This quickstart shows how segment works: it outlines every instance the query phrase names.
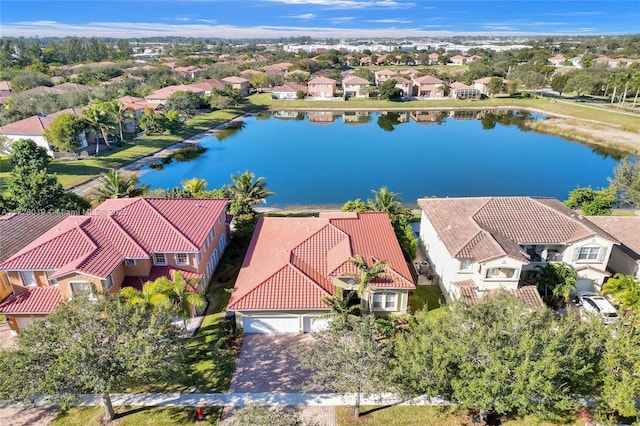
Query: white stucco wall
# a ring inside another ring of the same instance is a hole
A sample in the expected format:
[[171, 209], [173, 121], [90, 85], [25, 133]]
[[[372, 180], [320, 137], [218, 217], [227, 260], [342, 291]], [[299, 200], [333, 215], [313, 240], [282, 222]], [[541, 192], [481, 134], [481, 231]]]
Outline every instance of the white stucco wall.
[[631, 258], [622, 251], [618, 246], [614, 246], [612, 250], [611, 255], [609, 259], [608, 268], [612, 270], [615, 273], [620, 273], [626, 275], [630, 275], [634, 276], [640, 280], [640, 266], [635, 260]]

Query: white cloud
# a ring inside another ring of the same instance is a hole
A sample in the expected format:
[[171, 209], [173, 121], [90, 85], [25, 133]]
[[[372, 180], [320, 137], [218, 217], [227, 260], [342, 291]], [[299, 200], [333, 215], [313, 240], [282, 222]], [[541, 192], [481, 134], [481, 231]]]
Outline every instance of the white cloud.
[[198, 21], [203, 22], [209, 24], [216, 24], [217, 22], [217, 20], [211, 19], [201, 19]]
[[306, 20], [313, 19], [317, 17], [317, 15], [313, 13], [305, 13], [307, 14], [293, 15], [287, 16], [287, 18], [298, 19]]
[[354, 17], [335, 17], [337, 18], [332, 18], [329, 20], [331, 23], [338, 24], [345, 23], [351, 21], [355, 19]]
[[411, 2], [388, 0], [379, 0], [375, 1], [369, 0], [265, 0], [269, 2], [281, 3], [293, 5], [309, 5], [322, 6], [337, 9], [354, 9], [377, 8], [410, 8], [415, 6], [415, 3]]
[[380, 23], [398, 23], [405, 24], [410, 23], [413, 21], [402, 19], [398, 19], [388, 18], [390, 19], [385, 19], [369, 20], [365, 22]]
[[174, 20], [182, 22], [186, 22], [191, 21], [191, 18], [187, 17], [175, 17]]

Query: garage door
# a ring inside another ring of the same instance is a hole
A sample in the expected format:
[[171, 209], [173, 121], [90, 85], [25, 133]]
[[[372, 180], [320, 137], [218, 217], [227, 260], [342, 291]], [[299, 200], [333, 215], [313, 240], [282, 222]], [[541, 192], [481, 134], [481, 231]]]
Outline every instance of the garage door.
[[595, 291], [594, 285], [592, 280], [586, 279], [579, 279], [576, 284], [576, 293], [579, 294], [586, 292], [591, 292]]
[[261, 333], [299, 333], [300, 328], [299, 323], [299, 317], [297, 316], [292, 317], [278, 316], [246, 316], [242, 318], [244, 333], [252, 334]]
[[304, 333], [313, 333], [325, 330], [329, 327], [330, 318], [324, 317], [308, 316], [303, 318], [304, 328]]

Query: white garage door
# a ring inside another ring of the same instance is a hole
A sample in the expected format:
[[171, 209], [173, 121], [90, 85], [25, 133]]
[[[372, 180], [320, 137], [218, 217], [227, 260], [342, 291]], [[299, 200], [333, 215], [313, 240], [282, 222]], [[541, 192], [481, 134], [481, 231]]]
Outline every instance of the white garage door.
[[267, 334], [270, 333], [299, 333], [299, 317], [285, 316], [246, 316], [242, 318], [244, 333], [252, 334], [261, 333]]
[[594, 285], [592, 280], [586, 279], [579, 279], [576, 284], [576, 293], [579, 294], [586, 292], [591, 292], [595, 291]]
[[304, 333], [313, 333], [317, 332], [322, 331], [328, 328], [330, 323], [331, 319], [326, 317], [321, 317], [319, 318], [315, 316], [311, 317], [312, 316], [308, 316], [303, 318], [304, 328]]

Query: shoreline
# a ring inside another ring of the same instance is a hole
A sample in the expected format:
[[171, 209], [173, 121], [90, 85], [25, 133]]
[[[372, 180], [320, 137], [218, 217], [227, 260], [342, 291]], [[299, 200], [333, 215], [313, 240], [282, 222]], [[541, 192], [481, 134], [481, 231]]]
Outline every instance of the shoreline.
[[[605, 123], [595, 120], [582, 119], [571, 116], [529, 107], [495, 106], [489, 108], [480, 106], [440, 107], [433, 106], [417, 107], [369, 108], [339, 107], [328, 108], [314, 107], [278, 107], [265, 108], [269, 111], [331, 111], [344, 112], [365, 111], [369, 112], [392, 111], [424, 111], [431, 110], [450, 111], [521, 110], [545, 115], [554, 118], [541, 121], [532, 121], [526, 125], [531, 130], [561, 137], [573, 141], [589, 145], [603, 147], [619, 151], [623, 154], [640, 155], [640, 134], [622, 129], [619, 125]], [[257, 114], [261, 110], [255, 109], [240, 114], [218, 125], [177, 143], [164, 148], [144, 157], [123, 165], [119, 170], [135, 173], [138, 177], [145, 171], [141, 170], [155, 159], [160, 159], [168, 157], [181, 148], [197, 143], [205, 137], [215, 135], [218, 131], [223, 130], [231, 123]], [[97, 177], [67, 189], [83, 197], [88, 196], [97, 183]], [[263, 207], [275, 211], [295, 211], [300, 205], [279, 207]], [[554, 124], [543, 128], [539, 125], [548, 121]], [[304, 206], [306, 211], [312, 206]], [[324, 206], [318, 205], [317, 207], [324, 209]], [[599, 127], [596, 132], [594, 126]]]

